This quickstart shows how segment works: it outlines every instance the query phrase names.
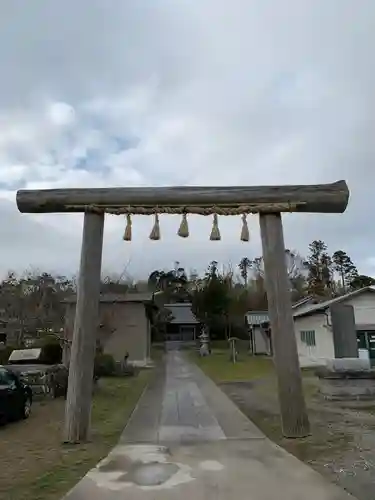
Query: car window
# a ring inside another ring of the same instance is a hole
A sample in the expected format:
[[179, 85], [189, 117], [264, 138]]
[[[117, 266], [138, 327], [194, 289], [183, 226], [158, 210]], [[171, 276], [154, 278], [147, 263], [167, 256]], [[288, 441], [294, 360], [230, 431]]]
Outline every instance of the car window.
[[0, 368], [0, 385], [9, 385], [13, 383], [14, 382], [14, 378], [12, 376], [8, 371], [3, 368]]

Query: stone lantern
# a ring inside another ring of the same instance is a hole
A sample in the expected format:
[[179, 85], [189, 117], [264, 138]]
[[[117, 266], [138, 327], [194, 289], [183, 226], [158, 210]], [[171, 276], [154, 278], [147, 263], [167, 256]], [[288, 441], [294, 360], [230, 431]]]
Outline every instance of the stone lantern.
[[210, 354], [210, 348], [209, 343], [210, 345], [210, 339], [208, 329], [207, 327], [204, 327], [202, 333], [199, 337], [200, 343], [200, 355], [202, 356], [206, 356]]

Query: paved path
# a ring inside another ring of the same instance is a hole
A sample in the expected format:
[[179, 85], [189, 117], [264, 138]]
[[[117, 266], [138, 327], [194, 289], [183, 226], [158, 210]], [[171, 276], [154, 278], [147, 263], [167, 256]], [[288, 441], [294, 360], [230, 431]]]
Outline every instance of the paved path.
[[188, 362], [181, 352], [171, 352], [167, 354], [166, 364], [157, 368], [151, 383], [141, 399], [118, 444], [105, 460], [87, 474], [67, 496], [66, 500], [92, 500], [105, 498], [109, 500], [168, 500], [172, 499], [217, 500], [274, 500], [281, 495], [289, 500], [353, 500], [353, 497], [328, 482], [311, 469], [268, 440], [238, 409], [213, 382], [206, 377], [196, 366]]

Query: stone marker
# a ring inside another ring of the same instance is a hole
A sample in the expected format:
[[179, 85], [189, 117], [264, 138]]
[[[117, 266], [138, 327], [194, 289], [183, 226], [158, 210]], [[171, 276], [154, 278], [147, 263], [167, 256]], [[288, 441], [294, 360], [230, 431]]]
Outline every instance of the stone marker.
[[331, 305], [330, 312], [333, 337], [335, 358], [358, 358], [358, 352], [357, 335], [356, 331], [354, 310], [353, 306], [339, 303]]

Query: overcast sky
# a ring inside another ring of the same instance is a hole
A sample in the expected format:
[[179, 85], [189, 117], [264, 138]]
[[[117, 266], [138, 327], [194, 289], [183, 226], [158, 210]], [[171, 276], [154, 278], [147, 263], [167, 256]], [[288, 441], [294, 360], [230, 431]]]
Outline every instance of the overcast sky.
[[[82, 215], [20, 215], [15, 204], [16, 189], [29, 188], [189, 185], [237, 185], [319, 183], [346, 179], [352, 195], [345, 215], [290, 215], [284, 218], [286, 246], [306, 253], [309, 242], [323, 238], [331, 250], [346, 249], [363, 273], [375, 274], [375, 171], [374, 164], [375, 70], [373, 53], [375, 42], [375, 0], [199, 0], [100, 0], [28, 1], [14, 0], [0, 3], [0, 219], [1, 225], [0, 274], [10, 268], [20, 271], [30, 266], [63, 273], [76, 272], [79, 261]], [[104, 271], [121, 272], [125, 265], [134, 277], [145, 276], [154, 268], [169, 268], [177, 260], [187, 268], [203, 269], [210, 260], [236, 264], [242, 256], [253, 257], [260, 254], [258, 218], [250, 218], [251, 243], [240, 243], [240, 218], [220, 220], [222, 242], [209, 242], [211, 219], [190, 218], [190, 239], [182, 240], [176, 234], [180, 220], [165, 216], [161, 218], [162, 241], [152, 242], [147, 238], [153, 223], [152, 218], [136, 218], [133, 223], [134, 239], [131, 243], [122, 242], [123, 218], [107, 217], [103, 261]]]

